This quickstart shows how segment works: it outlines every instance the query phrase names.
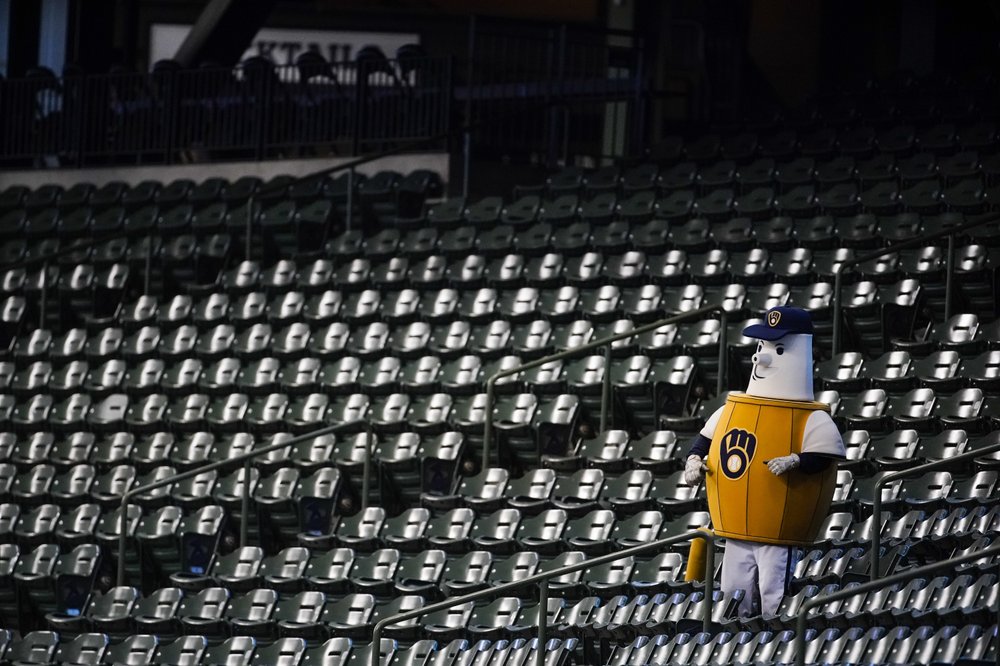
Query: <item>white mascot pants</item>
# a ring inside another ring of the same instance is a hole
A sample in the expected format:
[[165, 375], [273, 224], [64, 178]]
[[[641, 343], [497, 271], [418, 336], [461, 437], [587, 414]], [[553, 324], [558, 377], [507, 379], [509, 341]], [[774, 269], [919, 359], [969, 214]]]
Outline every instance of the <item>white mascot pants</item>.
[[746, 591], [739, 607], [739, 616], [744, 617], [757, 614], [773, 614], [777, 612], [787, 588], [787, 583], [791, 578], [795, 563], [797, 549], [788, 546], [765, 544], [727, 538], [721, 573], [721, 592]]

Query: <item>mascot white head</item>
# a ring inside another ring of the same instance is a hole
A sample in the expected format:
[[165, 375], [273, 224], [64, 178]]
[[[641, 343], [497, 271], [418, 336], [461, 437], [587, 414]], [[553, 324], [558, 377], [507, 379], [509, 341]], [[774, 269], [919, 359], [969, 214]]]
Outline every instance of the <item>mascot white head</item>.
[[814, 401], [813, 381], [812, 320], [808, 311], [790, 306], [778, 306], [766, 312], [763, 324], [754, 324], [744, 329], [744, 335], [758, 340], [756, 352], [752, 358], [753, 368], [746, 392], [750, 396], [785, 400]]

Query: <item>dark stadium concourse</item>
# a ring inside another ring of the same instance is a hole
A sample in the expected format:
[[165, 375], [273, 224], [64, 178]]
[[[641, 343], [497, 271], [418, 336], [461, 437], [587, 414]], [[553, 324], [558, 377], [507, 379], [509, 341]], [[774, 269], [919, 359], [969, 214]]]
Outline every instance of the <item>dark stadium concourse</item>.
[[719, 664], [1000, 665], [1000, 6], [995, 1], [723, 0], [0, 0], [0, 665], [367, 666], [678, 666]]

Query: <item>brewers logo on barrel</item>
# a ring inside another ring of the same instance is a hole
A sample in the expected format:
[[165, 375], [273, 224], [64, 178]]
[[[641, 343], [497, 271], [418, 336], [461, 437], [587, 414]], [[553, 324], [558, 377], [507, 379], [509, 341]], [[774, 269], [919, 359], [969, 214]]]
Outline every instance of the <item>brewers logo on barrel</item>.
[[734, 428], [727, 432], [723, 437], [720, 443], [721, 447], [720, 456], [721, 468], [726, 477], [732, 480], [737, 480], [747, 471], [749, 464], [753, 459], [757, 446], [757, 440], [754, 434], [743, 429]]

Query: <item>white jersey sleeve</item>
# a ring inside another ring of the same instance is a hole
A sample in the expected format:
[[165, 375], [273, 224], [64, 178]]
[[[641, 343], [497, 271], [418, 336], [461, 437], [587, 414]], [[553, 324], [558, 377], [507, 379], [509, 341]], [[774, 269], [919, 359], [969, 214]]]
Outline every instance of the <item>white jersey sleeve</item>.
[[811, 413], [804, 428], [801, 450], [804, 453], [812, 453], [841, 458], [846, 457], [846, 452], [840, 432], [830, 415], [825, 410], [817, 410]]
[[724, 408], [723, 406], [717, 409], [707, 420], [705, 426], [701, 429], [700, 434], [711, 440], [713, 438], [714, 432], [717, 426]]

